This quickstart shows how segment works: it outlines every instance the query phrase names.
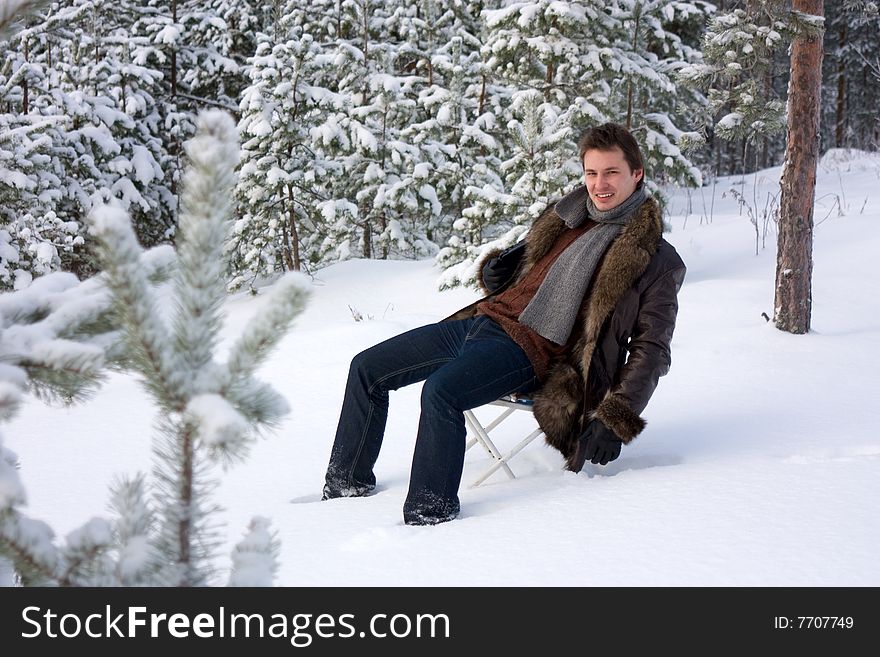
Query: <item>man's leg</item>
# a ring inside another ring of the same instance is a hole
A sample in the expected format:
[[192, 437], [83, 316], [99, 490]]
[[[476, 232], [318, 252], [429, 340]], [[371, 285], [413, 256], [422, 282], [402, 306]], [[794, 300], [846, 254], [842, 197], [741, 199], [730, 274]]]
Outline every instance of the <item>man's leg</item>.
[[453, 519], [459, 512], [458, 488], [461, 480], [465, 451], [466, 429], [463, 411], [489, 403], [506, 394], [531, 391], [536, 385], [534, 370], [524, 351], [492, 320], [482, 316], [466, 340], [458, 357], [439, 368], [427, 378], [422, 391], [420, 422], [407, 499], [404, 505], [404, 519], [407, 524], [435, 524]]
[[421, 381], [459, 354], [471, 328], [479, 318], [470, 318], [463, 320], [437, 323], [417, 328], [389, 339], [358, 354], [352, 360], [334, 444], [329, 462], [324, 489], [324, 499], [368, 494], [375, 486], [373, 468], [381, 447], [388, 411], [388, 392]]

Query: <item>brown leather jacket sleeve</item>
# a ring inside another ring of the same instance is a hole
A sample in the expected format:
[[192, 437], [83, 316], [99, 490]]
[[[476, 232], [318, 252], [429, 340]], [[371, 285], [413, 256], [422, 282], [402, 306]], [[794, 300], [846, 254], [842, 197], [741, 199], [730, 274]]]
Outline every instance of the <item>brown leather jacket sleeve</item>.
[[646, 425], [640, 415], [647, 405], [658, 383], [659, 378], [668, 372], [671, 364], [671, 343], [678, 310], [677, 294], [683, 282], [686, 270], [683, 264], [662, 274], [641, 295], [635, 329], [628, 345], [629, 357], [621, 371], [617, 385], [613, 386], [592, 415], [600, 419], [620, 437], [624, 443], [629, 443]]

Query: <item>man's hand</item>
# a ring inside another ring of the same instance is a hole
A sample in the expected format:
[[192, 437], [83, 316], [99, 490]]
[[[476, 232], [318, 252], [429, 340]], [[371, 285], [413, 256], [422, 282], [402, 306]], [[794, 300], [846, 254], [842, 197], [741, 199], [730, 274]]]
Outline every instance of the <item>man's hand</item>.
[[482, 280], [484, 285], [489, 292], [493, 293], [504, 285], [513, 278], [516, 273], [525, 250], [525, 242], [523, 241], [504, 251], [496, 257], [489, 260], [484, 266], [482, 270]]
[[598, 419], [593, 419], [580, 438], [576, 458], [579, 471], [585, 461], [588, 460], [595, 464], [605, 465], [619, 457], [622, 446], [622, 442], [613, 431]]
[[513, 275], [515, 268], [506, 268], [497, 264], [497, 258], [490, 261], [486, 266], [483, 271], [482, 277], [484, 286], [492, 293], [502, 287]]

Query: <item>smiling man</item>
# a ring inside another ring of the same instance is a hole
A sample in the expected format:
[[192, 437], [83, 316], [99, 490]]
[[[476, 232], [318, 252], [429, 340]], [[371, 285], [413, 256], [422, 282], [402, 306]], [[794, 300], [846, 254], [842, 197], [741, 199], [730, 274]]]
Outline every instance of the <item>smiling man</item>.
[[587, 130], [579, 140], [579, 156], [584, 169], [584, 183], [543, 211], [522, 242], [505, 251], [488, 254], [480, 269], [486, 297], [438, 323], [414, 329], [361, 352], [353, 359], [324, 488], [324, 499], [368, 495], [375, 489], [374, 467], [383, 439], [390, 390], [425, 380], [421, 398], [421, 413], [404, 513], [406, 524], [435, 524], [456, 518], [460, 510], [458, 494], [464, 459], [466, 432], [463, 412], [512, 393], [534, 398], [534, 413], [550, 444], [563, 454], [568, 469], [578, 473], [587, 460], [600, 466], [617, 459], [623, 445], [632, 441], [646, 426], [641, 416], [659, 380], [671, 367], [670, 346], [678, 308], [677, 297], [686, 267], [672, 246], [663, 239], [660, 205], [643, 188], [644, 166], [636, 139], [621, 125], [609, 123]]

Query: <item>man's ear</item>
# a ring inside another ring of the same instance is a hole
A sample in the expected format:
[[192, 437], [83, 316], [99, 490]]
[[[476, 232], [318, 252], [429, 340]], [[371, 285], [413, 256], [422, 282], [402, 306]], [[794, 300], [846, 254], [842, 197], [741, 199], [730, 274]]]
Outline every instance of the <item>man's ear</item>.
[[638, 182], [642, 180], [644, 176], [644, 169], [637, 169], [633, 172], [636, 179], [637, 183]]

